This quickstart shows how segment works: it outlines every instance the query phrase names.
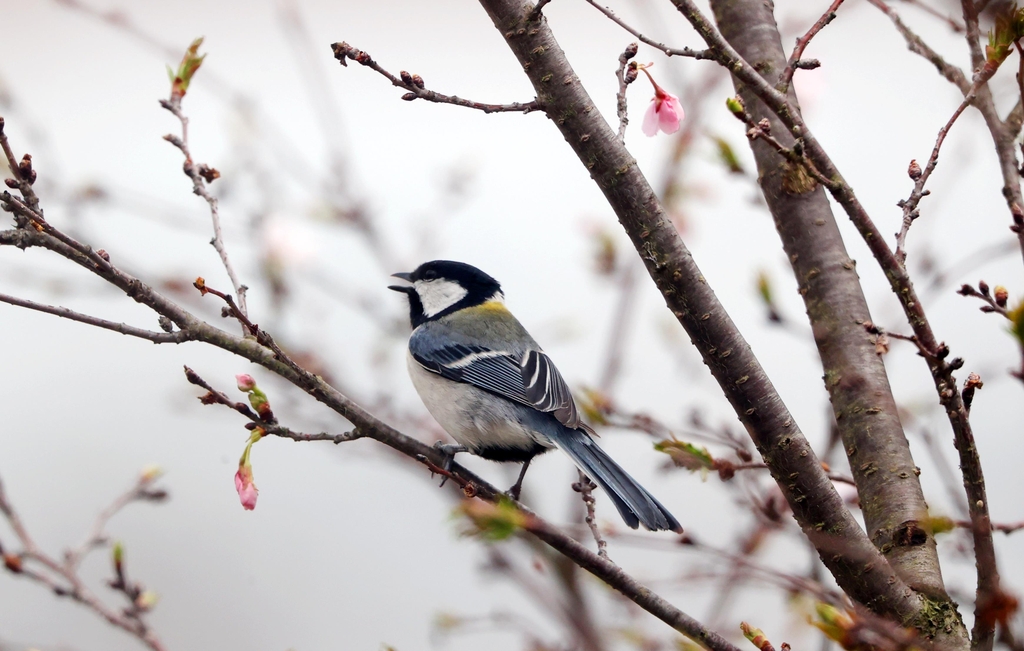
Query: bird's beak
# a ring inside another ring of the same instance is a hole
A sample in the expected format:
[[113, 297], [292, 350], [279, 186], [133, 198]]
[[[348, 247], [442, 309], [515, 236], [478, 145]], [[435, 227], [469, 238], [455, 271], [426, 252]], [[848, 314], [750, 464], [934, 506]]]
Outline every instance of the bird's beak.
[[[390, 285], [388, 289], [399, 292], [406, 293], [410, 293], [415, 290], [410, 286], [406, 286]], [[408, 282], [412, 282], [410, 273], [404, 272], [397, 272], [399, 273], [392, 274], [392, 276]]]

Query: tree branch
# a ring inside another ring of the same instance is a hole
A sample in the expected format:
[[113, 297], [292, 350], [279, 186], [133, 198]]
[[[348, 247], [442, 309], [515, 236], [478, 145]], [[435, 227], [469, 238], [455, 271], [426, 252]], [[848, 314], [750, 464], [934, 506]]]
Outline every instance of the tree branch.
[[835, 19], [837, 10], [844, 0], [834, 0], [826, 11], [797, 42], [779, 79], [778, 86], [781, 92], [787, 92], [796, 69], [798, 68], [804, 52], [809, 43], [821, 30]]
[[419, 99], [437, 103], [444, 103], [476, 109], [485, 113], [506, 112], [516, 112], [529, 113], [542, 108], [537, 100], [523, 103], [499, 104], [487, 104], [446, 95], [425, 89], [423, 80], [419, 75], [401, 71], [400, 78], [395, 76], [377, 64], [367, 52], [355, 48], [344, 42], [338, 42], [331, 45], [335, 57], [343, 66], [347, 66], [346, 60], [350, 59], [377, 72], [388, 79], [393, 85], [409, 91], [401, 99], [408, 101]]
[[602, 5], [596, 0], [585, 0], [591, 5], [603, 14], [613, 22], [621, 27], [640, 41], [662, 52], [668, 56], [678, 56], [694, 58], [698, 60], [705, 59], [713, 59], [709, 50], [694, 50], [688, 47], [678, 48], [673, 48], [645, 36], [637, 30], [621, 19], [608, 8]]
[[182, 94], [172, 92], [170, 99], [160, 101], [161, 106], [173, 114], [181, 122], [181, 137], [168, 134], [163, 138], [181, 151], [185, 158], [183, 170], [193, 183], [193, 192], [209, 204], [214, 236], [210, 243], [217, 252], [237, 296], [239, 307], [244, 315], [246, 311], [246, 286], [240, 282], [231, 263], [224, 244], [217, 199], [208, 192], [207, 183], [219, 177], [219, 172], [204, 164], [195, 164], [190, 153], [188, 142], [188, 119], [181, 110]]
[[574, 72], [543, 18], [527, 26], [525, 22], [531, 6], [515, 0], [480, 0], [528, 75], [549, 117], [579, 157], [613, 208], [672, 312], [686, 330], [765, 459], [805, 533], [828, 532], [813, 538], [824, 561], [850, 596], [901, 619], [912, 617], [921, 606], [917, 596], [896, 576], [850, 515], [765, 373], [707, 283], [639, 168], [595, 107]]
[[[67, 552], [63, 563], [45, 554], [34, 541], [7, 495], [0, 480], [0, 512], [6, 519], [21, 546], [21, 550], [16, 554], [0, 550], [5, 567], [11, 572], [42, 584], [58, 596], [70, 598], [89, 609], [114, 626], [134, 636], [153, 651], [165, 651], [166, 647], [159, 638], [148, 626], [141, 616], [148, 608], [133, 601], [124, 611], [120, 612], [106, 605], [85, 583], [78, 573], [78, 567], [82, 557], [103, 540], [103, 528], [109, 518], [126, 505], [134, 501], [161, 499], [167, 495], [163, 491], [151, 489], [151, 483], [159, 474], [144, 472], [130, 489], [115, 500], [97, 519], [91, 532], [81, 547]], [[29, 563], [38, 564], [42, 569], [36, 570]]]
[[[860, 324], [872, 319], [856, 270], [845, 246], [826, 194], [805, 172], [799, 161], [787, 161], [759, 138], [750, 141], [758, 167], [758, 179], [799, 286], [823, 368], [825, 386], [858, 489], [867, 531], [876, 547], [882, 551], [895, 571], [910, 587], [926, 595], [950, 603], [943, 584], [934, 537], [918, 523], [927, 506], [882, 359]], [[730, 0], [712, 0], [711, 6], [722, 37], [746, 64], [763, 71], [762, 83], [777, 90], [785, 85], [775, 78], [787, 70], [787, 61], [771, 9], [765, 3]], [[751, 113], [769, 116], [760, 122], [785, 148], [803, 151], [804, 143], [771, 111], [751, 87], [734, 77], [736, 88]], [[800, 115], [796, 95], [790, 88], [783, 101], [792, 115]], [[903, 535], [908, 529], [921, 533], [913, 536]]]
[[157, 332], [106, 320], [76, 312], [67, 308], [42, 304], [0, 293], [0, 301], [9, 304], [49, 314], [109, 330], [122, 334], [148, 340], [154, 343], [182, 343], [192, 339], [187, 331], [179, 330], [172, 332]]

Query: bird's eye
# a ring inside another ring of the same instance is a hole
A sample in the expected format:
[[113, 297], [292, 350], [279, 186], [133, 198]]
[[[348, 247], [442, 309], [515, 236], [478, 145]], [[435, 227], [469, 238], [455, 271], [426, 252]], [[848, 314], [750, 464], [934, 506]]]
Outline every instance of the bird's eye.
[[433, 270], [426, 270], [423, 275], [423, 279], [429, 281], [437, 279], [437, 272]]

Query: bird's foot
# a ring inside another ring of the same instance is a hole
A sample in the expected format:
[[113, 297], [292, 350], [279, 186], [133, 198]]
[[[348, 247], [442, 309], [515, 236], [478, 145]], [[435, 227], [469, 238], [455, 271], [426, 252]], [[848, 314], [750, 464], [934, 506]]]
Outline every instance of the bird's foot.
[[517, 480], [515, 484], [507, 491], [507, 495], [514, 501], [519, 501], [519, 499], [523, 481], [528, 468], [532, 459], [531, 459], [524, 462]]
[[[440, 467], [447, 472], [450, 472], [450, 468], [456, 454], [462, 452], [468, 451], [467, 447], [460, 444], [445, 444], [439, 441], [434, 444], [434, 448], [442, 453], [445, 457]], [[443, 487], [449, 477], [444, 476], [439, 487]]]

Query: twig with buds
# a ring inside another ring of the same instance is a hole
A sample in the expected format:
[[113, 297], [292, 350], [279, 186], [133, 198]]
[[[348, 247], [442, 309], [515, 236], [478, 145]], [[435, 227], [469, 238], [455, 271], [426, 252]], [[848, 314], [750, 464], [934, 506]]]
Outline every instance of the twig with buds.
[[582, 470], [578, 470], [579, 474], [579, 481], [572, 484], [572, 489], [580, 494], [586, 509], [586, 515], [584, 520], [589, 528], [597, 546], [597, 552], [599, 556], [608, 559], [607, 546], [607, 542], [602, 536], [596, 521], [596, 515], [595, 506], [596, 500], [593, 494], [593, 490], [597, 487], [594, 483]]
[[240, 413], [251, 421], [245, 425], [246, 429], [253, 430], [258, 427], [267, 435], [271, 435], [299, 442], [328, 441], [338, 444], [366, 437], [358, 428], [339, 434], [330, 434], [325, 432], [315, 433], [308, 433], [296, 432], [277, 423], [276, 419], [270, 422], [254, 411], [244, 402], [231, 400], [226, 394], [214, 388], [191, 368], [185, 365], [184, 369], [187, 380], [191, 383], [206, 389], [207, 393], [198, 398], [205, 405], [216, 404], [224, 405]]
[[4, 128], [5, 124], [4, 118], [0, 115], [0, 147], [3, 151], [12, 178], [5, 180], [7, 186], [13, 189], [18, 189], [31, 209], [38, 210], [38, 199], [32, 187], [37, 177], [37, 173], [32, 167], [32, 156], [26, 153], [19, 163], [10, 145]]
[[198, 56], [197, 53], [203, 39], [199, 38], [194, 41], [183, 57], [176, 76], [172, 80], [171, 94], [167, 100], [160, 100], [160, 105], [174, 115], [181, 124], [181, 137], [171, 134], [165, 135], [164, 139], [181, 151], [185, 159], [182, 171], [192, 180], [194, 194], [204, 199], [209, 205], [214, 236], [210, 242], [218, 254], [238, 298], [238, 306], [243, 315], [247, 313], [246, 296], [247, 287], [240, 282], [229, 258], [224, 244], [218, 204], [218, 200], [210, 194], [207, 185], [220, 177], [220, 173], [214, 168], [202, 163], [197, 164], [193, 161], [188, 142], [188, 119], [181, 110], [181, 102], [193, 76], [200, 66], [205, 55]]
[[834, 0], [826, 11], [811, 27], [803, 36], [798, 38], [787, 65], [783, 71], [779, 81], [779, 87], [783, 92], [787, 92], [796, 69], [813, 69], [820, 66], [820, 62], [814, 59], [810, 60], [801, 59], [805, 50], [813, 38], [826, 26], [836, 18], [836, 12], [844, 0]]
[[619, 121], [618, 136], [620, 140], [624, 142], [626, 128], [628, 123], [626, 92], [627, 86], [637, 78], [637, 68], [635, 63], [630, 64], [630, 59], [636, 56], [638, 49], [637, 43], [631, 43], [618, 58], [619, 66], [616, 71], [616, 78], [618, 82], [618, 91], [616, 95], [616, 110]]
[[916, 160], [912, 160], [908, 168], [908, 175], [915, 183], [908, 199], [899, 201], [897, 205], [903, 210], [903, 216], [901, 229], [896, 235], [896, 246], [895, 255], [900, 264], [904, 264], [906, 259], [905, 241], [911, 225], [919, 216], [918, 205], [922, 198], [931, 193], [924, 187], [938, 163], [939, 154], [943, 143], [949, 131], [960, 116], [974, 100], [979, 90], [991, 77], [995, 70], [989, 72], [980, 72], [976, 80], [965, 95], [963, 100], [946, 123], [940, 128], [930, 156], [923, 171]]
[[446, 95], [426, 89], [423, 79], [417, 74], [412, 74], [404, 70], [400, 72], [400, 77], [397, 77], [377, 64], [368, 53], [353, 47], [345, 42], [337, 42], [332, 45], [334, 56], [342, 66], [347, 66], [347, 60], [352, 60], [377, 72], [388, 79], [393, 85], [408, 90], [401, 98], [407, 101], [422, 99], [430, 102], [451, 104], [479, 110], [485, 113], [514, 112], [529, 113], [544, 108], [537, 99], [523, 103], [516, 102], [508, 104], [488, 104]]
[[0, 512], [5, 518], [22, 548], [16, 552], [0, 548], [5, 568], [10, 572], [46, 586], [57, 596], [71, 599], [88, 608], [108, 622], [134, 636], [154, 651], [164, 651], [166, 647], [143, 619], [155, 602], [155, 596], [137, 584], [130, 584], [125, 578], [123, 566], [123, 547], [115, 546], [113, 554], [115, 577], [108, 585], [126, 596], [130, 604], [120, 612], [104, 603], [86, 584], [78, 572], [81, 561], [90, 551], [108, 543], [104, 530], [110, 518], [130, 503], [137, 501], [161, 501], [167, 497], [166, 491], [151, 487], [160, 473], [155, 469], [146, 469], [140, 475], [135, 484], [101, 512], [84, 542], [77, 548], [65, 551], [63, 562], [42, 551], [31, 536], [0, 483]]
[[760, 139], [768, 144], [791, 164], [800, 166], [816, 181], [832, 191], [836, 188], [835, 182], [823, 175], [808, 158], [805, 151], [802, 139], [797, 138], [792, 148], [786, 147], [771, 134], [770, 120], [764, 118], [757, 122], [746, 110], [741, 98], [737, 96], [726, 99], [726, 106], [731, 113], [748, 127], [746, 134], [747, 138], [751, 140]]

